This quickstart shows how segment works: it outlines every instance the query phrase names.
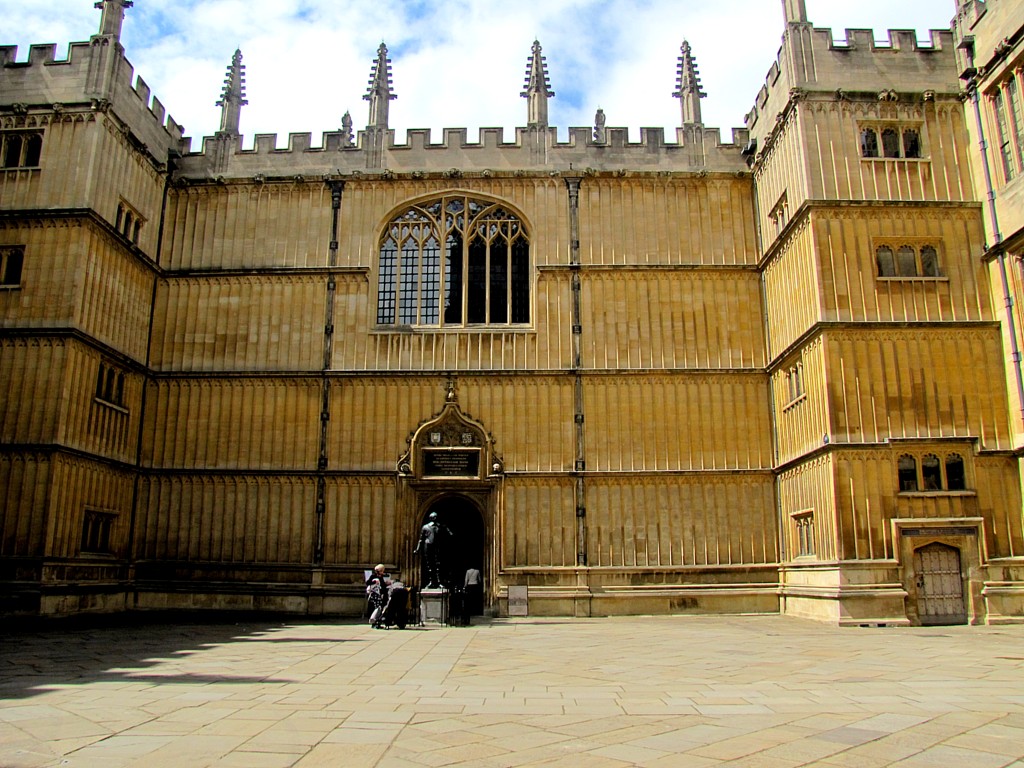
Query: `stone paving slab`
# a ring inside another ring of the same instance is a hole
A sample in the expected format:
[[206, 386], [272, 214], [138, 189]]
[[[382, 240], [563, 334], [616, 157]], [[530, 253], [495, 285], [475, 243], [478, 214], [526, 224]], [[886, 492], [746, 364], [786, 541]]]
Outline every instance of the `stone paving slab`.
[[376, 631], [360, 623], [292, 619], [173, 623], [155, 616], [131, 623], [9, 631], [0, 637], [0, 768], [234, 767], [263, 768], [454, 766], [517, 768], [521, 766], [790, 768], [800, 766], [1001, 768], [1024, 765], [1024, 626], [917, 628], [839, 628], [776, 616], [481, 620], [475, 626]]

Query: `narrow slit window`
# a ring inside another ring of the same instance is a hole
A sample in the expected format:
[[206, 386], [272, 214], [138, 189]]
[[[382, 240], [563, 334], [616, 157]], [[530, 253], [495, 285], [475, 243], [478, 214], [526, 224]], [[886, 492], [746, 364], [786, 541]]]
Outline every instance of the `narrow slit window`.
[[913, 456], [905, 454], [899, 457], [898, 464], [898, 479], [899, 489], [901, 492], [914, 491], [918, 491], [917, 464], [916, 460]]
[[862, 129], [861, 136], [861, 149], [862, 157], [867, 158], [879, 158], [879, 152], [878, 136], [875, 130], [871, 128]]
[[949, 490], [966, 490], [966, 477], [963, 458], [958, 454], [953, 453], [948, 455], [945, 460], [946, 480], [946, 488]]
[[937, 491], [942, 489], [941, 470], [940, 462], [937, 456], [930, 454], [923, 457], [921, 463], [923, 486], [924, 491]]
[[883, 154], [887, 158], [900, 158], [899, 135], [895, 128], [884, 128], [881, 133]]
[[896, 276], [895, 258], [892, 248], [886, 246], [882, 246], [876, 249], [876, 257], [878, 268], [878, 275], [884, 277], [892, 277]]
[[904, 277], [912, 277], [917, 276], [917, 267], [916, 252], [914, 248], [908, 245], [903, 245], [897, 251], [897, 260], [899, 276]]

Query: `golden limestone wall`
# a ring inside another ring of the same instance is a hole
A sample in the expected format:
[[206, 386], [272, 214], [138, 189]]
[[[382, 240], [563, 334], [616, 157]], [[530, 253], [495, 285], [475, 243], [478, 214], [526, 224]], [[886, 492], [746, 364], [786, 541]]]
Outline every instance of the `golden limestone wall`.
[[[808, 151], [805, 159], [809, 181], [808, 195], [811, 199], [893, 201], [946, 201], [965, 202], [974, 200], [968, 156], [968, 138], [965, 132], [963, 104], [957, 99], [943, 97], [933, 101], [893, 102], [876, 100], [836, 101], [807, 100], [799, 104], [801, 127]], [[912, 127], [919, 129], [922, 141], [921, 159], [860, 158], [860, 125], [878, 125], [883, 123]]]
[[587, 378], [584, 382], [584, 410], [586, 414], [586, 451], [588, 468], [598, 471], [622, 472], [767, 470], [772, 466], [771, 433], [763, 425], [770, 423], [765, 379], [762, 374], [721, 373], [666, 376], [622, 374]]
[[316, 466], [320, 405], [320, 381], [303, 377], [299, 378], [161, 379], [148, 384], [147, 405], [143, 427], [143, 466], [160, 469], [308, 470]]
[[[584, 178], [580, 186], [580, 260], [585, 265], [673, 265], [732, 266], [757, 264], [757, 248], [749, 179], [717, 176]], [[556, 204], [563, 211], [567, 208], [563, 192]]]
[[913, 329], [893, 328], [878, 331], [854, 329], [830, 332], [825, 336], [828, 349], [829, 385], [835, 439], [841, 442], [881, 442], [891, 439], [977, 438], [979, 450], [995, 451], [1011, 449], [1012, 444], [1007, 425], [1007, 400], [1004, 388], [991, 386], [994, 377], [1002, 378], [998, 365], [999, 341], [995, 328], [972, 329], [942, 328]]
[[115, 351], [140, 362], [145, 361], [153, 279], [152, 272], [138, 259], [127, 253], [93, 222], [83, 218], [40, 218], [8, 223], [0, 231], [0, 245], [24, 245], [25, 253], [21, 287], [16, 291], [0, 291], [0, 327], [30, 329], [76, 329]]
[[583, 328], [582, 363], [585, 368], [620, 370], [653, 369], [761, 369], [765, 363], [764, 325], [759, 312], [761, 301], [760, 277], [756, 271], [736, 269], [654, 269], [635, 266], [585, 269], [582, 278], [581, 316]]
[[913, 446], [914, 451], [929, 451], [941, 456], [952, 451], [966, 458], [969, 491], [936, 494], [896, 492], [896, 462], [902, 448], [850, 450], [836, 457], [836, 493], [839, 528], [840, 556], [848, 560], [895, 558], [890, 521], [894, 518], [929, 519], [981, 517], [984, 521], [985, 540], [983, 546], [989, 557], [1021, 556], [1024, 550], [1019, 518], [1021, 499], [1014, 476], [1013, 458], [1005, 456], [971, 456], [970, 443], [965, 441], [937, 441]]
[[171, 189], [168, 195], [161, 264], [167, 271], [187, 270], [321, 267], [326, 265], [331, 229], [331, 192], [319, 181], [315, 183], [283, 182], [220, 185], [178, 186]]
[[[0, 542], [0, 557], [7, 559], [41, 557], [45, 551], [47, 524], [46, 510], [51, 478], [51, 458], [49, 454], [41, 451], [21, 451], [17, 453], [0, 452]], [[35, 575], [32, 568], [27, 574], [10, 561], [3, 571], [6, 578], [27, 579]]]
[[281, 564], [308, 565], [312, 560], [313, 525], [315, 504], [315, 482], [308, 478], [265, 476], [250, 474], [223, 476], [168, 475], [148, 476], [141, 482], [136, 525], [136, 556], [151, 570], [153, 561], [220, 563], [226, 570], [233, 564]]
[[326, 275], [266, 274], [163, 278], [158, 281], [153, 321], [151, 367], [156, 371], [306, 371], [320, 369], [323, 358], [323, 335], [326, 306]]
[[135, 150], [113, 116], [95, 112], [69, 111], [53, 115], [24, 118], [20, 127], [31, 127], [24, 120], [45, 128], [39, 169], [5, 172], [4, 182], [0, 184], [0, 209], [92, 210], [114, 227], [119, 202], [128, 206], [143, 220], [137, 244], [144, 253], [155, 253], [164, 183], [162, 174], [149, 158]]
[[[157, 375], [147, 394], [143, 465], [154, 470], [141, 483], [137, 533], [145, 573], [160, 574], [162, 559], [212, 571], [219, 563], [280, 580], [314, 556], [321, 406], [326, 402], [323, 555], [327, 582], [343, 584], [377, 561], [407, 567], [409, 519], [419, 512], [399, 506], [394, 473], [412, 430], [438, 413], [448, 376], [455, 374], [460, 408], [487, 428], [503, 466], [491, 539], [498, 571], [575, 570], [581, 544], [576, 516], [577, 384], [572, 374], [573, 306], [568, 189], [558, 176], [460, 179], [358, 179], [345, 182], [338, 219], [339, 248], [330, 266], [331, 196], [323, 182], [173, 186], [161, 262], [170, 272], [158, 280], [150, 358]], [[666, 569], [758, 567], [777, 561], [765, 344], [749, 180], [648, 175], [634, 178], [585, 177], [580, 196], [581, 389], [588, 479], [585, 542], [592, 569], [660, 568], [664, 583], [679, 583]], [[377, 243], [382, 226], [403, 206], [454, 189], [500, 198], [528, 222], [535, 274], [533, 319], [529, 329], [395, 331], [376, 328]], [[331, 357], [322, 371], [329, 282], [334, 282]]]

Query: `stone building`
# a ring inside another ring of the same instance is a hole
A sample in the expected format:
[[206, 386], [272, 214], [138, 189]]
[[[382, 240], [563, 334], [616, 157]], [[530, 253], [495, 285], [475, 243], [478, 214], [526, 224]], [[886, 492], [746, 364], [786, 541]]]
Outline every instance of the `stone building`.
[[[809, 22], [803, 0], [784, 0], [783, 44], [743, 128], [724, 140], [701, 120], [701, 85], [693, 51], [683, 42], [677, 72], [681, 122], [673, 137], [647, 128], [637, 144], [599, 115], [561, 143], [548, 121], [549, 77], [538, 42], [527, 57], [526, 125], [509, 138], [500, 130], [446, 129], [438, 144], [425, 129], [398, 138], [389, 126], [391, 63], [382, 44], [372, 65], [367, 126], [352, 136], [352, 118], [322, 137], [257, 135], [252, 149], [243, 149], [244, 64], [236, 51], [221, 95], [221, 129], [196, 149], [127, 62], [119, 38], [127, 0], [103, 0], [99, 32], [58, 61], [53, 46], [32, 46], [26, 62], [0, 47], [0, 513], [2, 612], [56, 615], [113, 610], [236, 609], [355, 615], [364, 607], [364, 572], [378, 562], [418, 585], [417, 535], [432, 511], [450, 532], [447, 561], [455, 583], [468, 566], [483, 571], [487, 612], [523, 609], [532, 614], [586, 616], [646, 613], [781, 612], [843, 624], [1020, 621], [1024, 615], [1024, 543], [1020, 459], [1024, 436], [1020, 354], [1021, 232], [1021, 0], [959, 0], [954, 27], [921, 46], [913, 32], [848, 31], [842, 43]], [[1002, 141], [989, 204], [978, 128]]]

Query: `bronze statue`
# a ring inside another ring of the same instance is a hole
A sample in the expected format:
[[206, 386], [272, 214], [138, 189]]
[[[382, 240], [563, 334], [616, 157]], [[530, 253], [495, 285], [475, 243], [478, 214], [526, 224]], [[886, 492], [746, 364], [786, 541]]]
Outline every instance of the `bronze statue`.
[[430, 512], [426, 523], [422, 526], [420, 536], [414, 554], [422, 554], [426, 583], [423, 589], [436, 589], [443, 585], [442, 572], [442, 564], [444, 560], [443, 550], [445, 543], [444, 539], [450, 536], [450, 531], [444, 526], [438, 522], [438, 516], [436, 512]]

